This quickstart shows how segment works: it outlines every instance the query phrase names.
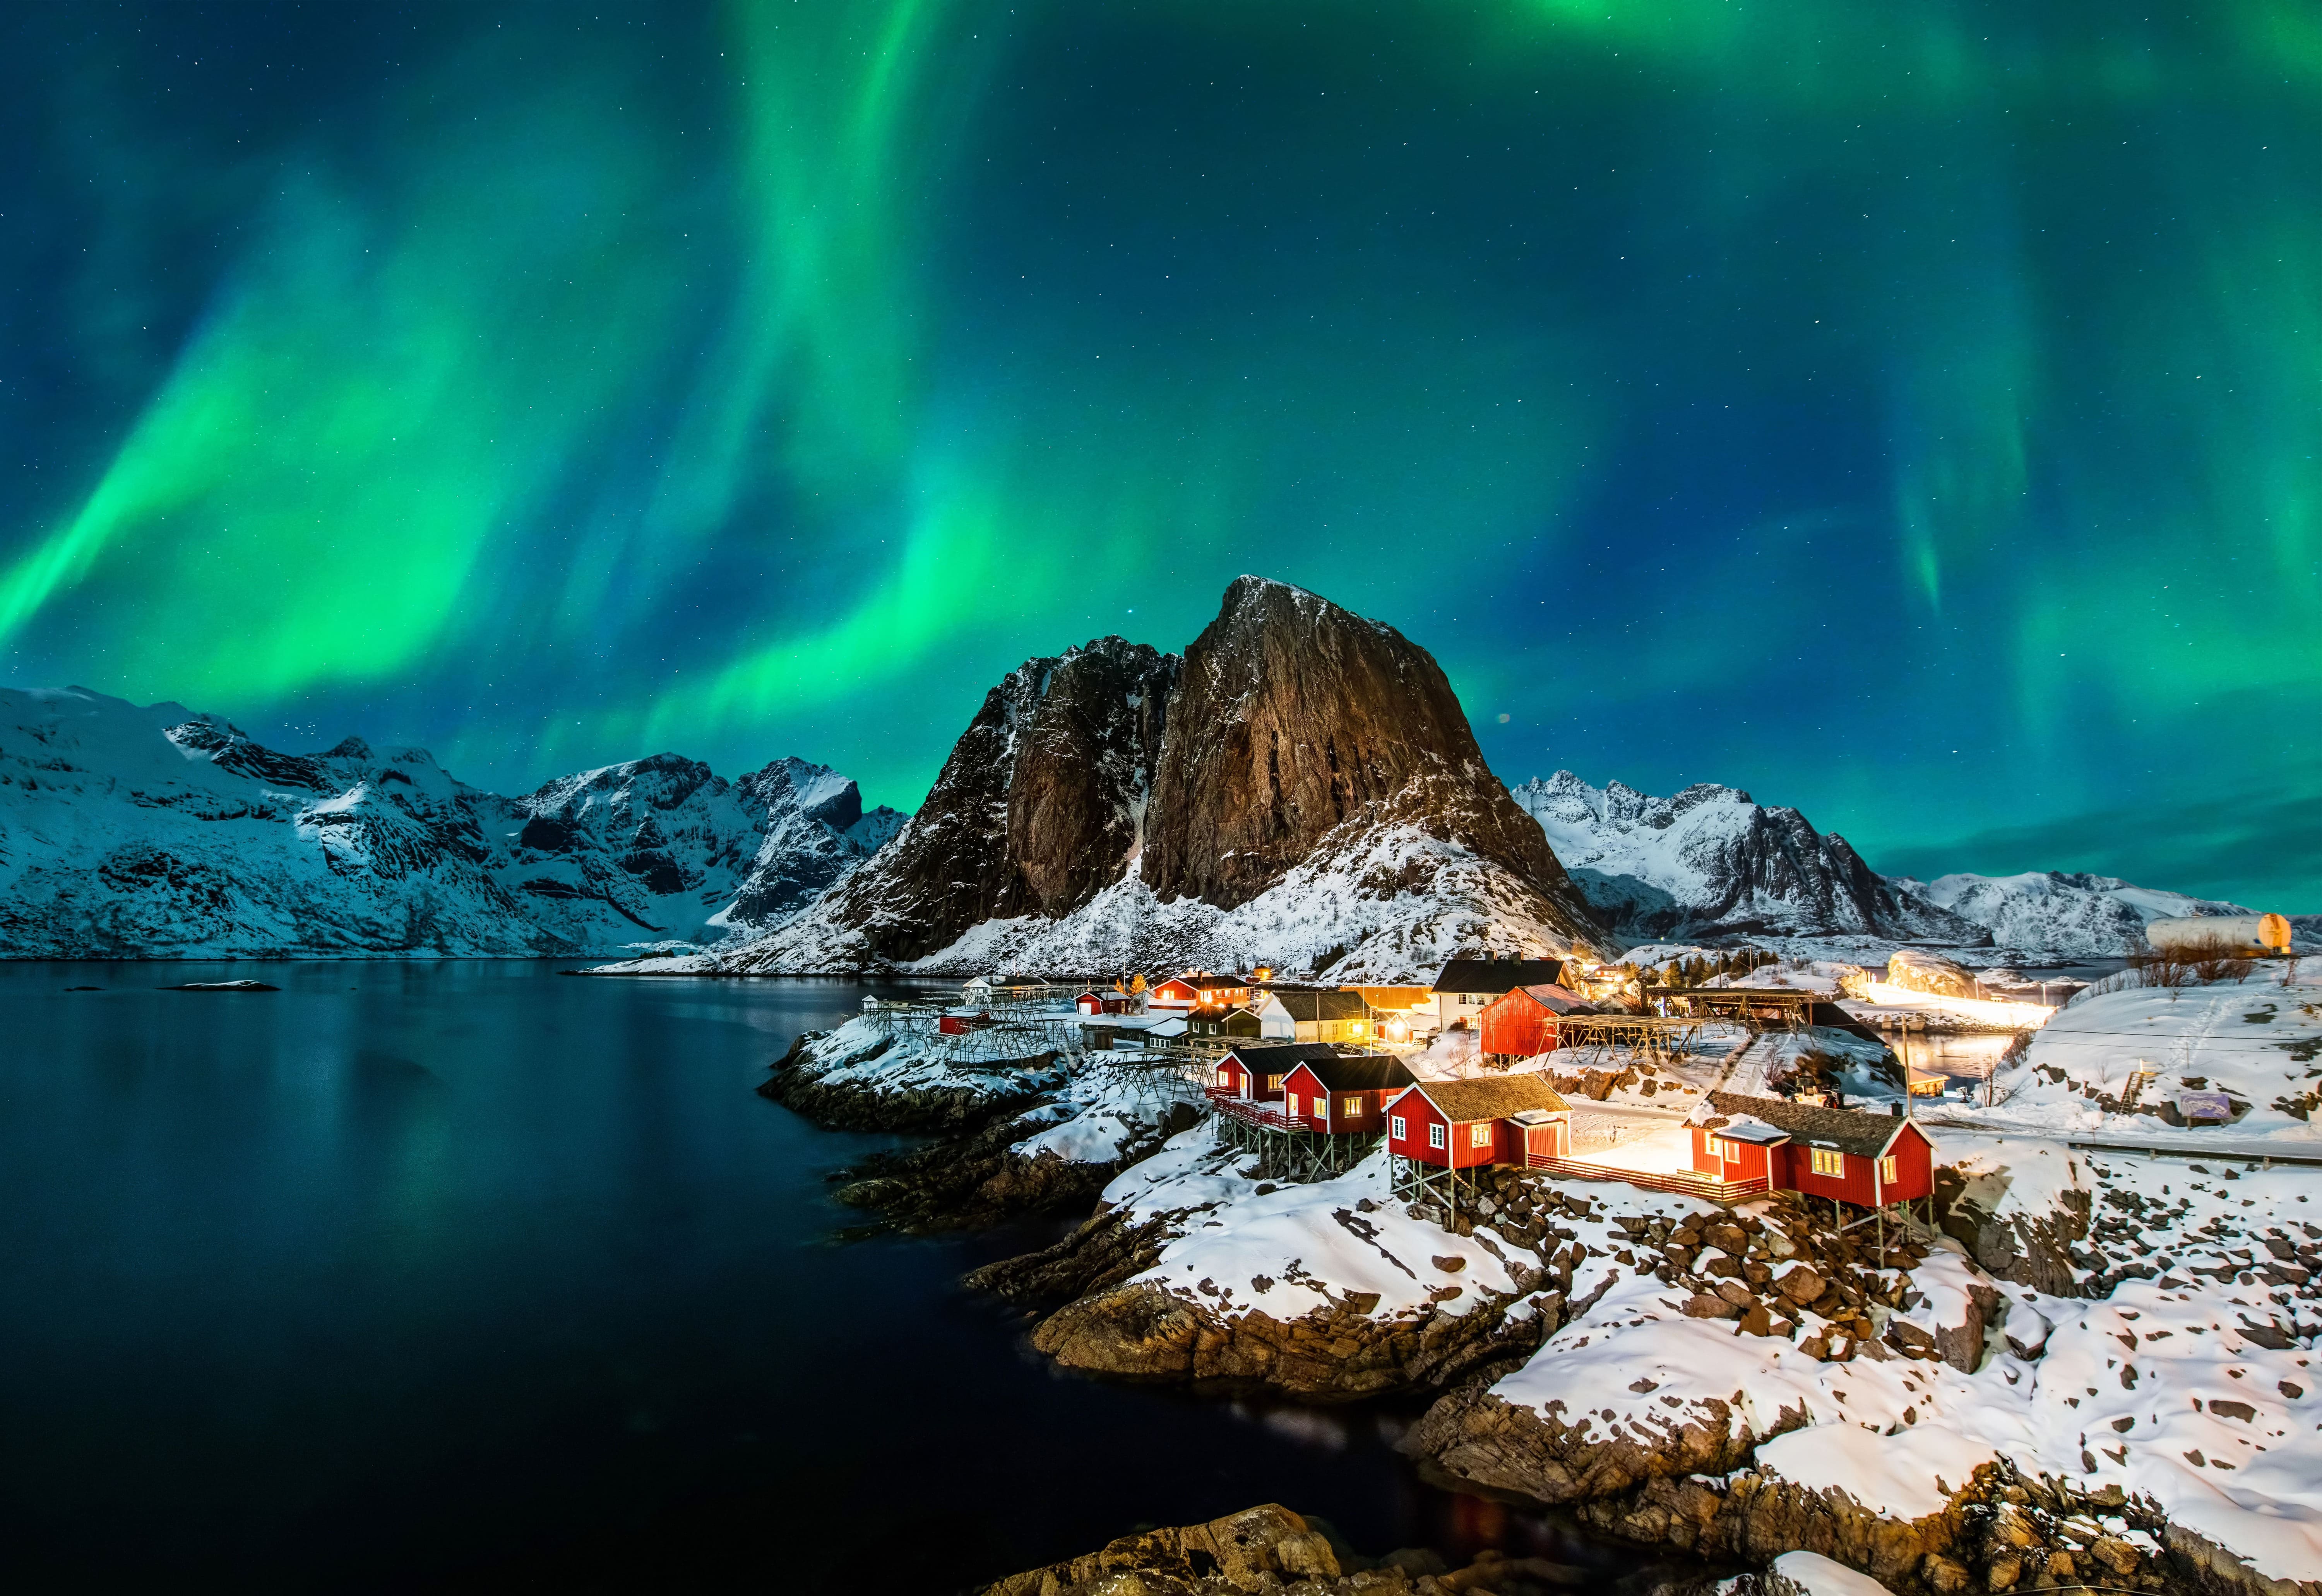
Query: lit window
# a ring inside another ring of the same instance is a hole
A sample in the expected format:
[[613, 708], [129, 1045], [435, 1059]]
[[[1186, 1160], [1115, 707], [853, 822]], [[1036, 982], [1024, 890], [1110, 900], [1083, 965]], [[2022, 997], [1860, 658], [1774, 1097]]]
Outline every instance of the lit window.
[[1303, 1099], [1299, 1094], [1290, 1094], [1287, 1099], [1286, 1106], [1288, 1114], [1294, 1117], [1300, 1117], [1303, 1112]]
[[1234, 1082], [1234, 1072], [1230, 1068], [1220, 1068], [1217, 1073], [1217, 1083], [1220, 1088], [1230, 1090]]
[[1343, 1114], [1352, 1117], [1358, 1117], [1362, 1112], [1362, 1099], [1358, 1097], [1350, 1097], [1344, 1099]]
[[1266, 1077], [1266, 1089], [1270, 1090], [1278, 1090], [1282, 1087], [1284, 1076], [1277, 1074], [1271, 1074]]
[[1883, 1183], [1889, 1184], [1897, 1182], [1898, 1179], [1898, 1158], [1891, 1155], [1880, 1159], [1880, 1176]]
[[1429, 1127], [1429, 1141], [1431, 1148], [1443, 1149], [1448, 1146], [1447, 1128], [1442, 1123], [1431, 1123]]
[[1819, 1176], [1839, 1177], [1844, 1174], [1843, 1154], [1835, 1149], [1814, 1148], [1811, 1152], [1811, 1172]]
[[1714, 1159], [1723, 1158], [1726, 1154], [1726, 1145], [1721, 1137], [1711, 1135], [1706, 1138], [1706, 1154]]
[[1493, 1126], [1490, 1122], [1477, 1122], [1471, 1126], [1470, 1140], [1471, 1147], [1488, 1147], [1494, 1144]]
[[1391, 1116], [1390, 1133], [1393, 1139], [1400, 1140], [1407, 1138], [1407, 1125], [1403, 1116]]

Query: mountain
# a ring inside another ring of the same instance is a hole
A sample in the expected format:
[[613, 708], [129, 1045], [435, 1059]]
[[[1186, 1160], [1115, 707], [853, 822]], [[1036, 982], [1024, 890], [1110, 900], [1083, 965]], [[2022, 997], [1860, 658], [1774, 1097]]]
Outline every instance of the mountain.
[[1895, 885], [1928, 903], [1980, 926], [1998, 946], [2031, 953], [2099, 957], [2121, 954], [2142, 944], [2144, 925], [2154, 918], [2252, 912], [2235, 904], [2135, 886], [2121, 879], [2084, 873], [2030, 872], [2007, 877], [1952, 873], [1925, 883], [1897, 877]]
[[1760, 807], [1746, 791], [1697, 783], [1668, 798], [1646, 796], [1615, 781], [1599, 790], [1567, 771], [1513, 789], [1513, 799], [1531, 815], [1597, 913], [1624, 935], [1648, 940], [1847, 935], [1981, 946], [1992, 939], [1986, 926], [1873, 871], [1839, 834], [1819, 834], [1796, 808]]
[[495, 795], [455, 780], [424, 749], [375, 749], [352, 737], [321, 753], [290, 754], [263, 747], [225, 721], [169, 703], [142, 707], [76, 688], [60, 691], [0, 690], [0, 955], [14, 957], [168, 957], [607, 953], [644, 941], [706, 939], [779, 924], [891, 837], [902, 818], [885, 809], [865, 816], [855, 784], [822, 768], [787, 759], [731, 783], [699, 763], [670, 753], [565, 777], [521, 798]]
[[1219, 615], [1181, 658], [1112, 637], [1019, 667], [986, 696], [924, 806], [890, 847], [783, 928], [718, 959], [720, 967], [761, 973], [910, 968], [929, 973], [1035, 968], [1084, 974], [1191, 963], [1239, 968], [1262, 962], [1342, 979], [1394, 980], [1430, 971], [1464, 948], [1538, 955], [1609, 944], [1542, 837], [1486, 765], [1456, 698], [1432, 657], [1393, 629], [1286, 585], [1246, 576], [1229, 586]]

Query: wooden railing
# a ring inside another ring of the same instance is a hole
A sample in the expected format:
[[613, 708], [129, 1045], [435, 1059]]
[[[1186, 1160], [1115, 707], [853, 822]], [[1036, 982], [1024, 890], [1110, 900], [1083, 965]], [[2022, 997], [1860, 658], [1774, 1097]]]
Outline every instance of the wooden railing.
[[1244, 1099], [1220, 1089], [1211, 1087], [1204, 1093], [1216, 1110], [1248, 1123], [1270, 1129], [1288, 1131], [1309, 1131], [1313, 1127], [1302, 1117], [1291, 1117], [1281, 1102]]
[[1542, 1155], [1528, 1156], [1527, 1168], [1565, 1177], [1591, 1181], [1627, 1183], [1646, 1189], [1697, 1197], [1712, 1201], [1729, 1202], [1744, 1197], [1767, 1193], [1770, 1185], [1764, 1176], [1742, 1181], [1723, 1181], [1682, 1171], [1646, 1172]]

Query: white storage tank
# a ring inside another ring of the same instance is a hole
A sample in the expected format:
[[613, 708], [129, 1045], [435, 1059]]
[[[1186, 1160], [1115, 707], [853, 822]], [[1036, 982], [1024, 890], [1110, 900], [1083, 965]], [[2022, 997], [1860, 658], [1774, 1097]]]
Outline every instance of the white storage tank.
[[2254, 915], [2173, 917], [2151, 920], [2144, 928], [2147, 942], [2158, 953], [2195, 953], [2215, 951], [2243, 953], [2288, 953], [2292, 934], [2287, 918], [2278, 913]]

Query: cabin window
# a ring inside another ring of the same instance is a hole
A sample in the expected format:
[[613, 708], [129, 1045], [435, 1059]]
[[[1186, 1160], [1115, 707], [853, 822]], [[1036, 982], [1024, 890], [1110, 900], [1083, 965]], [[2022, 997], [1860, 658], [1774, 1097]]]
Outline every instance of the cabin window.
[[1479, 1122], [1471, 1126], [1470, 1141], [1471, 1147], [1487, 1147], [1493, 1145], [1493, 1127], [1490, 1122]]
[[1284, 1077], [1280, 1074], [1271, 1074], [1266, 1077], [1266, 1089], [1270, 1090], [1278, 1090], [1282, 1087]]
[[1727, 1144], [1720, 1137], [1711, 1135], [1706, 1138], [1706, 1155], [1714, 1159], [1720, 1159], [1727, 1156]]
[[1362, 1112], [1362, 1099], [1358, 1097], [1348, 1097], [1344, 1101], [1343, 1113], [1351, 1117], [1358, 1117]]
[[1844, 1173], [1843, 1155], [1838, 1149], [1813, 1148], [1811, 1152], [1811, 1172], [1819, 1176], [1840, 1177]]
[[1431, 1147], [1439, 1150], [1446, 1148], [1448, 1144], [1447, 1128], [1442, 1123], [1431, 1123], [1429, 1126], [1429, 1142]]
[[1220, 1088], [1230, 1089], [1234, 1080], [1234, 1072], [1230, 1068], [1221, 1068], [1217, 1072], [1217, 1083]]
[[1896, 1156], [1891, 1155], [1881, 1158], [1879, 1162], [1879, 1171], [1882, 1183], [1892, 1184], [1898, 1181], [1898, 1160]]
[[1392, 1138], [1399, 1140], [1405, 1139], [1408, 1135], [1406, 1122], [1403, 1116], [1391, 1116], [1390, 1131]]

